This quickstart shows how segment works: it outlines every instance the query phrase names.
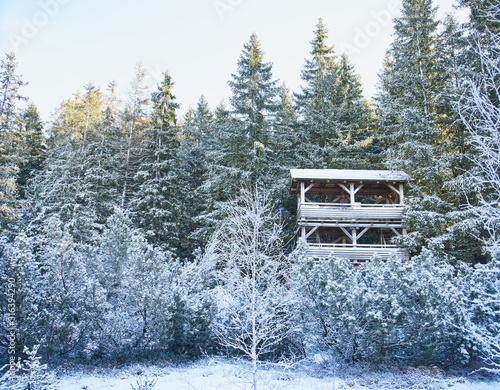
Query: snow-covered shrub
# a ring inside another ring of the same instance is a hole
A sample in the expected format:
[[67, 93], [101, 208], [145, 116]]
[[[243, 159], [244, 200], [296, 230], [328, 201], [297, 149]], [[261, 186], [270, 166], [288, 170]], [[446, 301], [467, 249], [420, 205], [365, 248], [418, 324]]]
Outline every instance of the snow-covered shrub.
[[0, 388], [8, 388], [12, 390], [44, 390], [55, 389], [55, 379], [52, 373], [47, 371], [47, 364], [40, 364], [41, 356], [38, 356], [38, 352], [40, 345], [36, 345], [31, 349], [25, 346], [23, 349], [23, 353], [27, 358], [19, 359], [16, 365], [16, 374], [13, 380], [7, 378], [8, 374], [0, 378]]
[[[100, 332], [97, 333], [98, 350], [109, 353], [128, 353], [132, 350], [138, 354], [146, 350], [165, 351], [173, 354], [200, 353], [200, 345], [191, 345], [198, 334], [193, 335], [193, 322], [199, 319], [197, 315], [203, 311], [203, 305], [196, 305], [191, 296], [195, 294], [196, 286], [189, 269], [173, 259], [171, 254], [149, 244], [140, 230], [133, 227], [130, 219], [125, 211], [118, 209], [108, 220], [107, 227], [100, 240], [99, 250], [95, 258], [100, 290], [99, 300], [95, 307], [94, 319]], [[195, 348], [198, 352], [193, 352], [190, 348]]]
[[[9, 335], [8, 328], [16, 327], [16, 354], [22, 353], [21, 345], [34, 345], [41, 336], [38, 329], [40, 322], [40, 292], [43, 286], [42, 276], [40, 272], [40, 267], [33, 253], [33, 240], [20, 233], [11, 243], [4, 234], [0, 240], [0, 284], [5, 287], [5, 292], [0, 297], [0, 310], [4, 313], [2, 323], [2, 334]], [[13, 316], [7, 317], [9, 306], [9, 299], [14, 301]], [[6, 357], [8, 344], [4, 342], [0, 349], [0, 355]]]
[[43, 389], [47, 384], [47, 375], [45, 371], [47, 368], [47, 364], [40, 364], [41, 357], [37, 356], [39, 345], [35, 345], [31, 351], [28, 347], [24, 347], [23, 353], [27, 354], [27, 359], [23, 360], [21, 366], [21, 371], [26, 374], [25, 380], [26, 384], [26, 388], [33, 390], [39, 389]]
[[38, 248], [35, 252], [42, 268], [43, 287], [38, 293], [41, 299], [40, 324], [41, 339], [45, 342], [45, 353], [49, 359], [53, 354], [71, 352], [80, 346], [91, 324], [91, 296], [92, 286], [95, 282], [92, 270], [86, 267], [84, 254], [69, 232], [66, 226], [56, 217], [51, 217], [44, 228], [44, 233], [36, 239]]
[[136, 381], [137, 387], [135, 387], [132, 383], [131, 385], [132, 389], [135, 390], [152, 390], [156, 385], [156, 380], [153, 380], [143, 379], [142, 378]]
[[[214, 336], [208, 331], [211, 314], [209, 302], [201, 293], [205, 288], [198, 262], [183, 264], [173, 259], [170, 253], [153, 246], [147, 242], [142, 230], [136, 228], [125, 210], [117, 208], [107, 221], [103, 232], [95, 237], [92, 243], [77, 244], [66, 227], [57, 217], [50, 217], [40, 233], [35, 238], [19, 233], [11, 243], [4, 238], [0, 243], [1, 268], [0, 277], [6, 287], [11, 279], [15, 287], [17, 345], [40, 345], [40, 350], [47, 359], [63, 355], [67, 357], [84, 356], [134, 356], [154, 352], [159, 352], [186, 357], [198, 356], [210, 347]], [[7, 314], [7, 299], [0, 299], [0, 305]]]
[[465, 357], [462, 351], [463, 339], [460, 332], [454, 325], [461, 325], [464, 300], [455, 277], [455, 268], [435, 258], [425, 250], [421, 255], [407, 262], [394, 257], [387, 260], [374, 259], [356, 267], [349, 260], [335, 258], [323, 259], [309, 259], [305, 256], [296, 256], [295, 286], [302, 299], [304, 315], [302, 320], [306, 343], [311, 353], [316, 348], [330, 351], [350, 362], [362, 360], [373, 362], [396, 361], [407, 364], [446, 364], [462, 361]]
[[57, 217], [51, 217], [46, 223], [39, 235], [32, 238], [20, 232], [11, 243], [4, 243], [2, 254], [2, 279], [7, 287], [7, 280], [11, 280], [14, 287], [15, 312], [17, 345], [26, 345], [30, 347], [40, 343], [40, 350], [48, 360], [54, 354], [71, 352], [77, 349], [91, 325], [89, 313], [89, 292], [92, 278], [85, 267], [83, 254], [65, 227]]
[[19, 340], [29, 346], [40, 340], [45, 356], [82, 352], [87, 356], [104, 353], [130, 355], [130, 351], [141, 354], [146, 350], [173, 350], [177, 352], [186, 339], [180, 335], [185, 331], [188, 313], [183, 304], [189, 291], [185, 288], [181, 273], [182, 266], [173, 260], [170, 255], [148, 244], [141, 231], [133, 227], [125, 211], [118, 209], [108, 220], [103, 234], [98, 237], [95, 245], [78, 246], [57, 218], [50, 219], [43, 233], [34, 240], [20, 235], [12, 244], [6, 245], [6, 254], [10, 256], [9, 272], [5, 271], [5, 277], [15, 277], [18, 287], [17, 312]]
[[467, 313], [467, 321], [462, 329], [468, 337], [473, 347], [473, 352], [482, 359], [485, 364], [484, 369], [498, 373], [500, 372], [500, 253], [494, 251], [492, 262], [484, 265], [480, 264], [476, 265], [474, 272], [470, 275], [468, 299], [469, 305]]
[[210, 274], [202, 265], [202, 253], [198, 253], [194, 261], [184, 263], [180, 269], [179, 279], [181, 283], [179, 285], [182, 311], [178, 312], [183, 322], [183, 326], [176, 329], [182, 330], [182, 334], [178, 333], [175, 337], [176, 343], [171, 350], [176, 353], [184, 357], [198, 357], [205, 353], [209, 353], [213, 351], [216, 346], [215, 337], [211, 330], [211, 325], [214, 314], [214, 303], [206, 293], [210, 282]]

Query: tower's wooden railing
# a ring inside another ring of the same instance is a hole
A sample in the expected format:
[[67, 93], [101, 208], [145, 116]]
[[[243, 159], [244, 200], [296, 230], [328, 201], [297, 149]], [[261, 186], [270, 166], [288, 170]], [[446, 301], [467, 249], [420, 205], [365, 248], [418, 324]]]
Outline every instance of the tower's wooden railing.
[[323, 203], [305, 202], [299, 204], [298, 211], [298, 221], [329, 221], [354, 220], [361, 221], [365, 220], [392, 221], [399, 221], [403, 219], [404, 206], [399, 204], [390, 205], [372, 204], [362, 204], [358, 203], [353, 205], [349, 204], [329, 203]]
[[338, 257], [351, 259], [351, 261], [362, 262], [369, 260], [373, 257], [376, 256], [383, 258], [387, 258], [393, 255], [402, 258], [408, 258], [408, 251], [395, 245], [367, 245], [359, 244], [355, 245], [349, 244], [339, 244], [317, 243], [308, 243], [308, 252], [309, 256], [319, 258], [325, 258], [331, 255]]

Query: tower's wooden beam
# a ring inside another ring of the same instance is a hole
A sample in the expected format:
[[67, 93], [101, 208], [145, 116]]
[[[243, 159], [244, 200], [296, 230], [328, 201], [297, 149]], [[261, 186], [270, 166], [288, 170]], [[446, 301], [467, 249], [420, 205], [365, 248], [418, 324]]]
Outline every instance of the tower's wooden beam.
[[318, 228], [320, 226], [316, 226], [314, 227], [313, 228], [313, 229], [307, 233], [305, 237], [306, 239], [310, 237]]
[[358, 235], [357, 237], [358, 239], [362, 237], [372, 226], [372, 225], [365, 227]]
[[388, 183], [386, 183], [387, 187], [388, 187], [392, 190], [397, 194], [400, 196], [401, 196], [400, 191], [390, 184]]
[[340, 187], [350, 195], [350, 189], [345, 186], [345, 185], [341, 183], [337, 183]]
[[402, 235], [394, 228], [395, 227], [390, 226], [389, 228], [398, 236]]
[[314, 184], [316, 183], [312, 182], [304, 191], [304, 194], [308, 192], [313, 186], [314, 188]]
[[354, 190], [354, 194], [356, 194], [364, 185], [365, 184], [361, 184]]
[[398, 203], [403, 204], [404, 204], [404, 187], [403, 183], [399, 183], [399, 198], [400, 202]]
[[353, 237], [344, 227], [340, 226], [339, 226], [340, 228], [349, 239], [352, 243], [354, 241], [353, 238]]

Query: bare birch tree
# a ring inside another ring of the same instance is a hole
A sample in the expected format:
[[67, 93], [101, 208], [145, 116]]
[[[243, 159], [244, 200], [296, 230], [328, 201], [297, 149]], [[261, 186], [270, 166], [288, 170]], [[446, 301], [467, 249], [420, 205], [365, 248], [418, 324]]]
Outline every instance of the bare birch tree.
[[282, 226], [276, 219], [276, 212], [270, 205], [267, 197], [257, 192], [253, 193], [244, 192], [242, 196], [226, 205], [224, 210], [226, 217], [212, 236], [205, 255], [205, 261], [210, 262], [215, 270], [215, 285], [211, 292], [217, 308], [217, 315], [213, 325], [213, 330], [222, 346], [233, 350], [249, 359], [252, 364], [252, 389], [257, 389], [257, 373], [260, 359], [266, 354], [273, 354], [278, 344], [290, 334], [291, 302], [286, 284], [288, 267], [283, 251]]

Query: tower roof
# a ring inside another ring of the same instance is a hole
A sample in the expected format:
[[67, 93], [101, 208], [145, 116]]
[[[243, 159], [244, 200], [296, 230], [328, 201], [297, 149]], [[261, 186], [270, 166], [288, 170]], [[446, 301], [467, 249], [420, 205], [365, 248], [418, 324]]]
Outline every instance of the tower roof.
[[366, 182], [404, 182], [412, 180], [409, 175], [402, 171], [386, 170], [353, 170], [331, 169], [290, 169], [290, 188], [295, 187], [298, 181], [343, 181]]

